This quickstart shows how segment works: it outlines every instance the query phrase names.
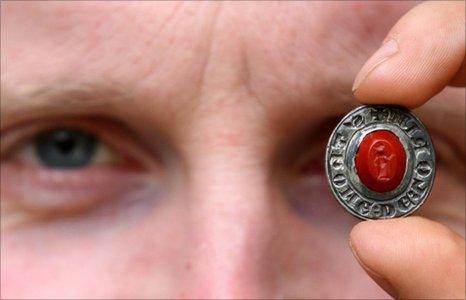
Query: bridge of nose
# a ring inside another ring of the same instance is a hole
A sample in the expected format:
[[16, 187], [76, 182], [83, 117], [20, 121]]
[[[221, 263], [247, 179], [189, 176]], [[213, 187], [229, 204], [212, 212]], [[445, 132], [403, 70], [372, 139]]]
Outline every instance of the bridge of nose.
[[274, 191], [269, 182], [270, 176], [266, 160], [268, 150], [261, 139], [260, 122], [250, 122], [251, 116], [240, 107], [229, 104], [218, 109], [216, 113], [193, 124], [186, 134], [185, 140], [191, 141], [183, 145], [182, 152], [186, 162], [185, 204], [188, 218], [187, 252], [181, 297], [212, 298], [230, 298], [260, 296], [268, 295], [265, 277], [272, 276], [270, 246], [275, 228], [273, 214], [275, 201], [271, 198]]

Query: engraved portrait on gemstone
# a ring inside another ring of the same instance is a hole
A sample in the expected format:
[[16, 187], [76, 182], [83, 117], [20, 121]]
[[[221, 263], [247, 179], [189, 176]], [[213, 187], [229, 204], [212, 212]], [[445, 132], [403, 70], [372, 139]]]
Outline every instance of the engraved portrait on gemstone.
[[385, 182], [389, 181], [395, 171], [395, 169], [391, 162], [395, 160], [395, 156], [392, 152], [390, 145], [384, 141], [377, 141], [371, 148], [369, 153], [369, 157], [368, 159], [370, 163], [369, 166], [369, 170], [372, 174], [378, 181]]

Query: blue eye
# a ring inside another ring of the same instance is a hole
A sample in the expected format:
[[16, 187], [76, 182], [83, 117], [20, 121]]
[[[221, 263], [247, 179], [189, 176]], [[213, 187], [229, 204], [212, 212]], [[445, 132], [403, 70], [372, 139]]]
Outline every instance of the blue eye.
[[35, 138], [34, 145], [35, 154], [36, 154], [41, 164], [47, 167], [59, 169], [70, 169], [86, 167], [92, 161], [95, 156], [97, 147], [99, 143], [95, 135], [74, 129], [61, 128], [45, 132], [40, 134]]

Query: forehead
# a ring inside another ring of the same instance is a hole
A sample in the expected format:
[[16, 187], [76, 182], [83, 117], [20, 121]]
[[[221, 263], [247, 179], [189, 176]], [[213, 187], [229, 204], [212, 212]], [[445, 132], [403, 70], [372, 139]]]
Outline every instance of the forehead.
[[2, 3], [2, 82], [31, 89], [36, 85], [53, 84], [57, 82], [102, 82], [147, 95], [154, 99], [169, 99], [188, 104], [205, 95], [228, 93], [245, 93], [267, 105], [278, 102], [314, 98], [309, 102], [319, 106], [319, 96], [323, 100], [348, 90], [354, 75], [370, 52], [374, 50], [392, 24], [406, 11], [407, 7], [399, 3], [373, 2], [301, 2], [265, 3], [183, 2], [179, 3], [129, 2], [79, 2], [63, 3], [51, 2], [37, 3]]

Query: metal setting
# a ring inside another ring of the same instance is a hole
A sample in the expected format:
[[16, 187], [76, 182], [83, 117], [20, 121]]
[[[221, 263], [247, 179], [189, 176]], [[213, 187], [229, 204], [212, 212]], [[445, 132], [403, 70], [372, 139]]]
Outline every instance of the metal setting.
[[[412, 114], [404, 108], [392, 106], [361, 106], [348, 113], [340, 122], [333, 132], [326, 148], [325, 165], [328, 182], [334, 195], [343, 207], [351, 214], [362, 219], [383, 219], [407, 216], [412, 213], [424, 203], [431, 189], [435, 175], [435, 152], [430, 138], [424, 125]], [[376, 130], [388, 130], [397, 136], [401, 143], [406, 154], [406, 164], [404, 176], [399, 186], [390, 192], [380, 193], [370, 190], [360, 180], [355, 165], [355, 157], [360, 144], [366, 135]]]

